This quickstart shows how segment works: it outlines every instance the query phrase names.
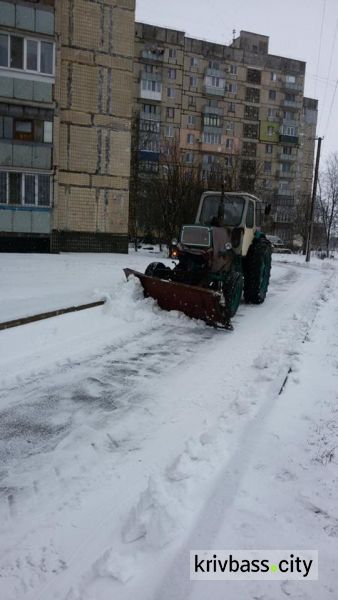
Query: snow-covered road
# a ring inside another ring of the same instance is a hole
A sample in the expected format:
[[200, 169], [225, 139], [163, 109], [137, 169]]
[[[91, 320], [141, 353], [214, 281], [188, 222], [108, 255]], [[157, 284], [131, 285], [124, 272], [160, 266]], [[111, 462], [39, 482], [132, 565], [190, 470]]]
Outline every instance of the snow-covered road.
[[[70, 288], [72, 301], [91, 301], [93, 292], [108, 299], [104, 307], [1, 332], [0, 458], [1, 596], [8, 600], [134, 600], [222, 598], [233, 600], [239, 596], [275, 600], [287, 596], [314, 600], [335, 597], [337, 573], [333, 558], [338, 549], [338, 511], [333, 499], [338, 479], [334, 448], [338, 446], [337, 403], [338, 347], [334, 335], [337, 330], [337, 285], [335, 263], [315, 261], [305, 266], [301, 257], [275, 258], [270, 290], [264, 306], [241, 306], [234, 320], [235, 332], [216, 331], [178, 314], [161, 312], [151, 299], [144, 300], [137, 281], [123, 282], [121, 266], [145, 267], [149, 256], [110, 257], [84, 257], [65, 255], [40, 262], [41, 286], [36, 279], [31, 305], [50, 309], [64, 305]], [[189, 582], [189, 550], [193, 548], [287, 548], [291, 547], [318, 548], [325, 558], [319, 582], [251, 582]], [[12, 298], [7, 289], [3, 304], [3, 318], [23, 316], [24, 294], [19, 285]], [[87, 270], [87, 282], [77, 286], [76, 272], [79, 264], [81, 275]], [[26, 286], [30, 277], [16, 256]], [[55, 295], [53, 273], [62, 284]], [[324, 381], [317, 366], [324, 370]]]

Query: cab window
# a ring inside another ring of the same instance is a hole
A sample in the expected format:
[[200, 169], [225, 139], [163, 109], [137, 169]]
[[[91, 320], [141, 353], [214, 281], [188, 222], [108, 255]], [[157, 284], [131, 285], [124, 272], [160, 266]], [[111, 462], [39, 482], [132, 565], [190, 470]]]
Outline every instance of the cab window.
[[254, 226], [254, 204], [251, 200], [250, 202], [249, 200], [247, 213], [246, 220], [246, 227], [249, 228], [253, 228]]

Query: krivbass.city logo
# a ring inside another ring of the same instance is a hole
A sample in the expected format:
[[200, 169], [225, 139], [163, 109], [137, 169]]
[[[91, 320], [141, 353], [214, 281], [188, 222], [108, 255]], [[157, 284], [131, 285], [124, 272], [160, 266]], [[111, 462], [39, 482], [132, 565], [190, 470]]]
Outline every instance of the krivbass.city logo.
[[197, 580], [297, 580], [318, 580], [318, 551], [314, 550], [191, 550], [190, 555], [190, 580]]

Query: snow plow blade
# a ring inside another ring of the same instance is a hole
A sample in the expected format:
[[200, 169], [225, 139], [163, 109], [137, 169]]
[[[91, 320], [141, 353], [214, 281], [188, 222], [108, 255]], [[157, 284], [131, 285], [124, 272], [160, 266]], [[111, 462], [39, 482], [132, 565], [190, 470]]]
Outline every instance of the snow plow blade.
[[211, 325], [219, 327], [224, 327], [227, 322], [222, 312], [222, 307], [220, 304], [220, 294], [216, 291], [210, 290], [200, 287], [175, 282], [144, 275], [144, 274], [134, 270], [128, 268], [124, 269], [127, 280], [131, 274], [140, 280], [143, 287], [145, 296], [154, 298], [162, 309], [169, 311], [174, 310], [182, 312], [190, 318], [200, 319]]

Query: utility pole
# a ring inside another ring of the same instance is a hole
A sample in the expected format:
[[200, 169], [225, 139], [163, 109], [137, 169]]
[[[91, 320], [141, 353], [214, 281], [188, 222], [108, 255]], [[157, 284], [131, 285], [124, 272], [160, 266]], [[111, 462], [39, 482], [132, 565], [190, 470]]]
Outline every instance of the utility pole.
[[318, 180], [321, 145], [323, 139], [322, 137], [318, 137], [317, 151], [316, 156], [316, 162], [315, 167], [313, 188], [312, 195], [310, 210], [309, 218], [308, 231], [307, 242], [306, 249], [307, 247], [306, 256], [306, 262], [309, 262], [310, 260], [312, 242], [313, 230], [313, 223], [314, 209], [316, 197]]

